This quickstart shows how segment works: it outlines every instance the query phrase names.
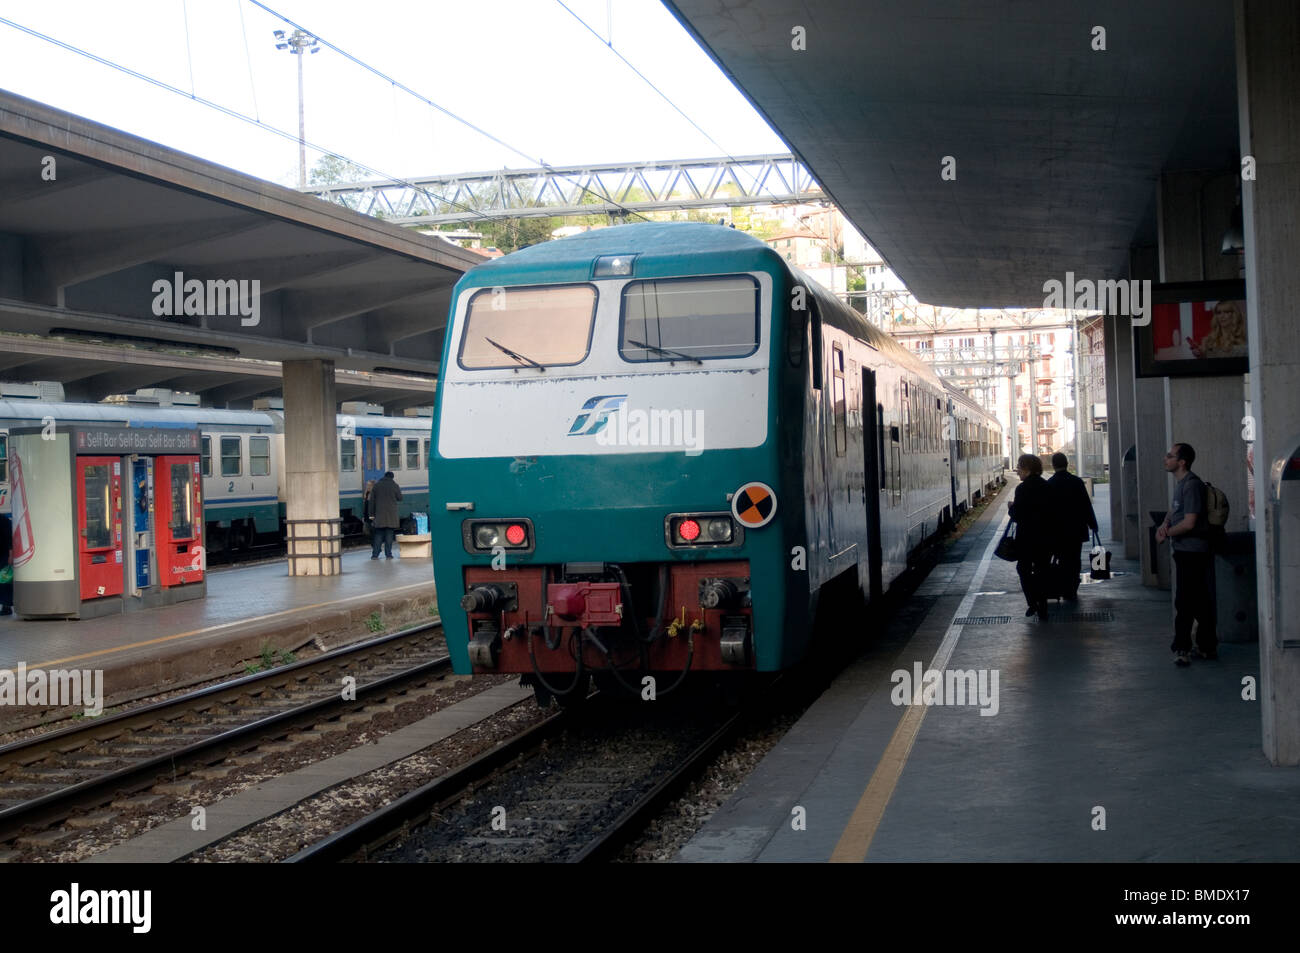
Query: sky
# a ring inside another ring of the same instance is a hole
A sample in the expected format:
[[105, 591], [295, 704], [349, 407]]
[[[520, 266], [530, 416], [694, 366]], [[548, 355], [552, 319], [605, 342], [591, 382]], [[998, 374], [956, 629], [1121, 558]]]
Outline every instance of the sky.
[[[326, 150], [395, 177], [533, 167], [539, 159], [551, 165], [672, 159], [789, 151], [658, 0], [415, 0], [265, 0], [265, 6], [513, 147], [497, 144], [328, 48], [303, 58], [308, 169]], [[248, 0], [0, 0], [0, 17], [182, 90], [168, 91], [0, 22], [0, 88], [284, 186], [297, 184], [297, 56], [276, 49], [273, 30], [294, 28]], [[607, 40], [709, 135], [697, 130], [609, 49]], [[244, 122], [190, 98], [207, 99], [255, 121]]]

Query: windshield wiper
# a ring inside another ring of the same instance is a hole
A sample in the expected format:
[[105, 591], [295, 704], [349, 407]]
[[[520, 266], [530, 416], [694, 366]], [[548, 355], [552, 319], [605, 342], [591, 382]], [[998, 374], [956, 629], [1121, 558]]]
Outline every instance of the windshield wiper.
[[488, 342], [508, 356], [520, 362], [537, 368], [543, 372], [546, 368], [536, 361], [520, 354], [508, 348], [489, 337], [484, 337]]
[[629, 339], [628, 343], [634, 346], [654, 351], [658, 353], [675, 357], [702, 365], [702, 360], [696, 357], [633, 339]]

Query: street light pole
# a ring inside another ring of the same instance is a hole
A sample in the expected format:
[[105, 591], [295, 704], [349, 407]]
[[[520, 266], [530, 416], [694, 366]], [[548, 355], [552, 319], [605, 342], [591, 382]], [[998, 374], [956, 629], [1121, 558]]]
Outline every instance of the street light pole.
[[305, 132], [304, 92], [303, 83], [303, 61], [302, 57], [304, 52], [317, 53], [320, 49], [317, 38], [296, 28], [291, 35], [286, 36], [285, 32], [281, 30], [274, 31], [274, 35], [277, 40], [276, 49], [287, 50], [297, 56], [299, 121], [299, 189], [306, 189]]

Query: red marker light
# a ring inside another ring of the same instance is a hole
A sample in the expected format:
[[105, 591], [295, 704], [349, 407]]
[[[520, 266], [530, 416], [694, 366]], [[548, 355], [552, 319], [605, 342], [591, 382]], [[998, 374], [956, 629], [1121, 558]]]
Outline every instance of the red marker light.
[[520, 545], [525, 541], [526, 535], [525, 529], [522, 525], [516, 524], [511, 524], [506, 531], [506, 537], [508, 542], [512, 545]]
[[683, 540], [691, 542], [697, 539], [700, 534], [700, 526], [694, 519], [685, 519], [679, 525], [678, 530], [678, 534]]

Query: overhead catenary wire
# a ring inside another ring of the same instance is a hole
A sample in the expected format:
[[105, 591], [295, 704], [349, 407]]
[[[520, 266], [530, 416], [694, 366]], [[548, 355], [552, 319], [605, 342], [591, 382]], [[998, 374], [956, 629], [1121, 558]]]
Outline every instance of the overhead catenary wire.
[[[0, 17], [0, 23], [157, 87], [218, 111], [230, 117], [268, 131], [289, 141], [299, 142], [298, 135], [226, 106], [153, 77], [4, 17]], [[478, 209], [438, 195], [415, 183], [379, 170], [308, 140], [303, 140], [306, 146], [325, 155], [335, 156], [378, 178], [405, 186], [438, 202], [473, 214], [489, 222], [493, 218]], [[506, 226], [512, 229], [516, 238], [524, 237], [518, 227], [506, 221]]]
[[260, 124], [260, 109], [257, 101], [255, 80], [251, 60], [251, 54], [248, 43], [248, 35], [244, 16], [242, 0], [233, 0], [239, 14], [245, 57], [250, 83], [250, 90], [254, 107], [254, 116]]
[[[555, 0], [559, 5], [632, 71], [675, 111], [703, 136], [731, 162], [733, 168], [741, 167], [739, 161], [712, 136], [691, 117], [670, 97], [619, 51], [612, 44], [612, 16], [610, 28], [611, 39], [606, 39], [562, 0]], [[814, 232], [813, 238], [824, 246], [847, 270], [850, 266], [836, 247]], [[750, 170], [746, 169], [755, 190], [758, 185], [758, 176]]]
[[[356, 65], [389, 83], [427, 105], [535, 165], [555, 174], [555, 170], [542, 160], [496, 136], [384, 72], [322, 37], [317, 33], [294, 21], [259, 0], [247, 1], [286, 24], [311, 35], [317, 39], [321, 45], [334, 51]], [[588, 188], [572, 177], [560, 174], [559, 177], [574, 183], [583, 192], [611, 203], [628, 215], [636, 215], [646, 221], [651, 221], [648, 217], [624, 206], [607, 195], [602, 195]], [[394, 180], [406, 184], [405, 180]]]

